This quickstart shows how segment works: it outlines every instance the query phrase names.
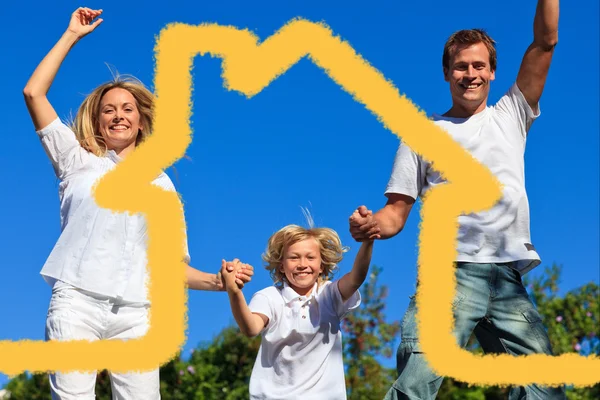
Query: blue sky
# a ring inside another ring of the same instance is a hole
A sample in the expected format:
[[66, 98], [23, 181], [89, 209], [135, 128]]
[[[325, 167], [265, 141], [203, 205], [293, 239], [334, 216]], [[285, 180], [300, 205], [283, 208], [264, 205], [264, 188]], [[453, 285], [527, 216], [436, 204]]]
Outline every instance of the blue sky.
[[[361, 203], [376, 210], [386, 202], [383, 195], [399, 140], [306, 58], [251, 99], [223, 88], [219, 58], [197, 57], [194, 64], [193, 140], [184, 159], [168, 170], [185, 202], [192, 265], [204, 271], [217, 272], [222, 258], [240, 258], [256, 267], [255, 279], [245, 288], [246, 297], [271, 284], [268, 273], [261, 268], [261, 254], [270, 235], [285, 224], [305, 222], [300, 207], [308, 207], [318, 225], [334, 228], [351, 250], [339, 268], [347, 273], [358, 248], [348, 232], [347, 218]], [[155, 36], [169, 22], [195, 24], [210, 22], [250, 29], [263, 40], [295, 16], [325, 22], [428, 114], [447, 111], [451, 103], [448, 88], [442, 77], [441, 56], [445, 39], [455, 30], [482, 26], [497, 40], [498, 66], [489, 101], [494, 102], [513, 84], [524, 52], [531, 41], [535, 2], [510, 1], [465, 5], [437, 0], [426, 2], [347, 2], [329, 1], [245, 2], [241, 1], [197, 2], [170, 1], [164, 5], [136, 1], [91, 1], [84, 6], [104, 9], [104, 23], [71, 50], [48, 95], [61, 118], [75, 112], [85, 94], [112, 77], [106, 63], [123, 73], [133, 74], [152, 87]], [[546, 265], [563, 264], [561, 288], [562, 293], [599, 278], [599, 56], [598, 1], [582, 0], [576, 4], [564, 1], [561, 7], [560, 38], [541, 103], [542, 114], [530, 131], [525, 158], [531, 217], [532, 240]], [[2, 6], [0, 43], [5, 55], [0, 67], [4, 76], [2, 113], [4, 145], [0, 147], [4, 191], [0, 199], [2, 274], [0, 281], [0, 340], [42, 340], [50, 290], [38, 273], [60, 234], [58, 184], [29, 119], [21, 92], [32, 71], [66, 28], [71, 14], [82, 2], [8, 2]], [[400, 320], [415, 284], [419, 213], [414, 210], [401, 236], [376, 244], [372, 262], [385, 268], [381, 278], [390, 288], [386, 312], [389, 320]], [[187, 352], [234, 322], [225, 293], [191, 292], [189, 302], [189, 335], [183, 351]], [[0, 388], [7, 380], [0, 374]], [[542, 266], [530, 274], [543, 273]]]

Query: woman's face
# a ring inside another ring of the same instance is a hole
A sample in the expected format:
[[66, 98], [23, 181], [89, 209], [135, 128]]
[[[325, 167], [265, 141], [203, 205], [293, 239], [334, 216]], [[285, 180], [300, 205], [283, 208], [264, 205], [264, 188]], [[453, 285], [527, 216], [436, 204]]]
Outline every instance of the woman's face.
[[107, 146], [107, 150], [113, 150], [122, 157], [126, 156], [130, 152], [135, 148], [137, 138], [139, 131], [143, 129], [140, 119], [140, 115], [135, 98], [128, 90], [121, 88], [114, 88], [105, 93], [100, 102], [99, 129], [102, 136]]

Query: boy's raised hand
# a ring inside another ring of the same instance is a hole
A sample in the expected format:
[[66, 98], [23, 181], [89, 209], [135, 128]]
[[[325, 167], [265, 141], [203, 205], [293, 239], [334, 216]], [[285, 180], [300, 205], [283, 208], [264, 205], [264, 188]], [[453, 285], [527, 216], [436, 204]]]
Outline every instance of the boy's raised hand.
[[241, 290], [245, 284], [250, 281], [253, 274], [253, 267], [250, 265], [242, 263], [237, 259], [235, 259], [231, 262], [227, 262], [223, 259], [221, 269], [219, 273], [224, 289], [231, 292], [237, 292]]
[[349, 219], [350, 232], [353, 238], [358, 242], [369, 241], [376, 239], [380, 239], [380, 229], [378, 224], [373, 215], [372, 211], [363, 206], [359, 206], [352, 214]]

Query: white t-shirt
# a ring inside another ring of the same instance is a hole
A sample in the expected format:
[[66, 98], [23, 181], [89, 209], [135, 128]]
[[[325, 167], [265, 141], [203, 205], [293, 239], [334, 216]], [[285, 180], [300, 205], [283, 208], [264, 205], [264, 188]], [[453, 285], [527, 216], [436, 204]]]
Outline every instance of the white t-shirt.
[[[121, 159], [113, 150], [109, 151], [105, 157], [98, 157], [81, 147], [73, 131], [58, 118], [37, 132], [43, 147], [52, 164], [57, 177], [61, 180], [59, 187], [61, 235], [40, 272], [49, 285], [58, 288], [67, 284], [83, 290], [133, 303], [148, 303], [147, 282], [147, 229], [145, 217], [141, 214], [118, 213], [99, 207], [92, 196], [93, 185], [104, 175], [115, 168]], [[163, 172], [151, 183], [167, 191], [175, 191], [175, 187], [167, 174]], [[186, 239], [182, 258], [188, 263], [190, 259]]]
[[346, 393], [341, 330], [341, 321], [347, 313], [360, 305], [361, 299], [358, 289], [344, 304], [338, 286], [338, 281], [328, 281], [313, 289], [308, 297], [301, 296], [285, 283], [282, 289], [273, 286], [259, 291], [252, 297], [249, 306], [252, 312], [263, 314], [269, 318], [268, 324], [263, 331], [261, 345], [253, 369], [249, 386], [251, 399], [287, 400], [302, 399], [325, 399], [329, 400], [346, 399]]
[[[534, 111], [528, 104], [515, 82], [504, 96], [493, 106], [489, 106], [483, 111], [468, 118], [450, 118], [434, 114], [432, 118], [436, 124], [446, 130], [457, 142], [490, 170], [504, 186], [502, 199], [490, 210], [459, 216], [458, 251], [457, 262], [491, 263], [508, 262], [516, 262], [516, 267], [523, 275], [541, 263], [540, 259], [531, 242], [529, 207], [525, 185], [524, 156], [527, 134], [532, 123], [540, 115], [539, 108]], [[430, 162], [424, 160], [404, 144], [400, 144], [385, 194], [393, 193], [404, 194], [416, 199], [434, 186], [446, 183]]]

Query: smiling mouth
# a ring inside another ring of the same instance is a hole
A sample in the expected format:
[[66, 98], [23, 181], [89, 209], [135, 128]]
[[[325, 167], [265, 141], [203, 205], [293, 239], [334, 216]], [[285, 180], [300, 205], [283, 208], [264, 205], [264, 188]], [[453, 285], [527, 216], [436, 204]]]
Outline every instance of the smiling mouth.
[[293, 274], [298, 277], [303, 277], [312, 275], [312, 273], [308, 272], [301, 272]]
[[114, 125], [109, 128], [110, 131], [119, 132], [125, 131], [125, 130], [129, 129], [129, 127], [125, 125]]
[[460, 86], [465, 89], [467, 90], [471, 90], [479, 88], [482, 84], [483, 83], [477, 83], [465, 84], [461, 83]]

